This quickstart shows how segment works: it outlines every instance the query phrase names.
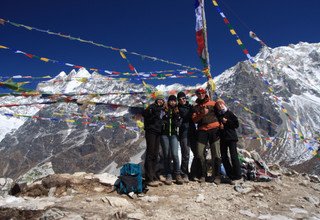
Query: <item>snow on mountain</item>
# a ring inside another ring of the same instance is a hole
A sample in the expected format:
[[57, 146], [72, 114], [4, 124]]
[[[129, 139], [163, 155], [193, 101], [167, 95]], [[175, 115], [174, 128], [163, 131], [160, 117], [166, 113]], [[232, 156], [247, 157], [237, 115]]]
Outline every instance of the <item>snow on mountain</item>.
[[[241, 145], [246, 147], [259, 149], [269, 161], [283, 162], [289, 165], [296, 165], [312, 158], [319, 145], [316, 140], [319, 134], [320, 126], [320, 43], [311, 44], [302, 42], [296, 45], [290, 45], [286, 47], [280, 47], [273, 49], [265, 47], [254, 58], [263, 76], [257, 74], [248, 62], [242, 62], [227, 70], [222, 74], [214, 79], [217, 81], [217, 91], [229, 104], [234, 111], [236, 111], [242, 121], [240, 132], [243, 136], [249, 138], [254, 136], [261, 139], [245, 140], [240, 141]], [[274, 124], [269, 123], [265, 120], [261, 120], [257, 115], [259, 115], [273, 122]], [[274, 140], [268, 143], [263, 139], [270, 138]], [[252, 110], [256, 116], [250, 114], [248, 109]], [[269, 92], [271, 87], [274, 92]], [[320, 170], [314, 172], [320, 172]]]
[[[140, 95], [124, 94], [102, 95], [111, 92], [139, 92], [144, 91], [142, 86], [125, 81], [111, 80], [95, 72], [90, 74], [87, 70], [81, 69], [67, 74], [62, 72], [55, 78], [39, 84], [37, 90], [46, 93], [57, 94], [61, 93], [74, 94], [78, 102], [68, 103], [59, 102], [55, 104], [26, 107], [0, 108], [1, 114], [5, 112], [32, 115], [36, 114], [42, 117], [51, 117], [55, 113], [64, 112], [62, 118], [79, 120], [79, 124], [72, 124], [64, 122], [46, 121], [37, 121], [13, 118], [9, 118], [5, 121], [0, 120], [0, 131], [3, 139], [0, 143], [0, 168], [2, 175], [16, 177], [35, 166], [51, 161], [56, 172], [66, 172], [85, 171], [90, 172], [115, 171], [119, 169], [119, 165], [131, 160], [140, 161], [145, 147], [145, 142], [140, 132], [119, 128], [119, 122], [123, 122], [129, 127], [137, 126], [132, 117], [141, 110], [142, 103], [147, 100]], [[316, 139], [320, 131], [320, 44], [301, 43], [272, 49], [265, 47], [254, 58], [263, 75], [258, 74], [247, 61], [241, 62], [227, 70], [215, 79], [217, 86], [217, 92], [227, 103], [230, 109], [238, 115], [241, 124], [238, 130], [240, 138], [239, 145], [249, 150], [256, 149], [266, 160], [274, 162], [280, 162], [287, 165], [294, 165], [304, 163], [313, 157], [312, 153], [319, 145]], [[106, 119], [102, 124], [97, 123], [93, 126], [82, 125], [83, 118], [75, 118], [74, 114], [89, 114], [102, 116]], [[2, 97], [0, 103], [24, 103], [40, 101], [40, 98]], [[177, 91], [206, 86], [202, 85], [187, 88], [179, 84], [174, 84], [169, 86], [160, 85], [155, 88], [161, 91]], [[306, 171], [320, 174], [320, 167]], [[97, 103], [97, 105], [82, 105], [88, 101]], [[16, 130], [3, 138], [4, 133]], [[107, 129], [104, 124], [113, 125]], [[112, 102], [115, 106], [104, 105]], [[130, 106], [116, 106], [119, 104]], [[80, 95], [86, 93], [92, 95]]]
[[[12, 108], [6, 107], [1, 107], [0, 110], [0, 142], [5, 136], [7, 134], [16, 130], [22, 125], [24, 124], [27, 119], [28, 118], [22, 117], [14, 117], [4, 115], [6, 114], [15, 114], [18, 116], [19, 114], [26, 115], [31, 115], [31, 116], [37, 113], [42, 107], [41, 105], [36, 105], [34, 106], [20, 106]], [[0, 103], [3, 104], [11, 104], [36, 102], [39, 99], [31, 97], [27, 98], [21, 97], [0, 97]]]

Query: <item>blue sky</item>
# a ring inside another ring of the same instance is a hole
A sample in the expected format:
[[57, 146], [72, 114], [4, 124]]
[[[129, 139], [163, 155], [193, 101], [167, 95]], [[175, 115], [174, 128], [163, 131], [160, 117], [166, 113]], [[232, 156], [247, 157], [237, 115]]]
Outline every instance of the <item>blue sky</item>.
[[[14, 22], [46, 30], [68, 34], [72, 36], [119, 48], [125, 48], [130, 51], [157, 57], [186, 65], [202, 68], [200, 60], [196, 52], [194, 0], [164, 0], [160, 1], [142, 0], [63, 0], [48, 1], [32, 0], [27, 1], [19, 0], [1, 0], [0, 18]], [[295, 0], [225, 0], [218, 2], [220, 7], [240, 37], [242, 41], [253, 57], [259, 51], [260, 45], [248, 36], [250, 30], [254, 31], [268, 46], [273, 47], [284, 46], [301, 41], [313, 43], [319, 42], [320, 30], [317, 26], [320, 16], [320, 0], [314, 0], [299, 1]], [[120, 57], [119, 53], [111, 50], [34, 31], [14, 27], [7, 24], [0, 27], [0, 44], [12, 48], [40, 56], [78, 65], [118, 71], [128, 71], [127, 62]], [[206, 15], [208, 30], [208, 40], [212, 75], [218, 75], [226, 69], [246, 59], [240, 48], [212, 4], [212, 0], [205, 0]], [[72, 68], [43, 62], [4, 50], [0, 50], [0, 76], [23, 75], [43, 76], [48, 75], [54, 76], [63, 71], [69, 73]], [[129, 59], [138, 71], [173, 70], [182, 68], [176, 66], [149, 60], [136, 56], [128, 55]], [[151, 84], [171, 84], [176, 82], [189, 85], [206, 82], [202, 79], [153, 80], [146, 81]]]

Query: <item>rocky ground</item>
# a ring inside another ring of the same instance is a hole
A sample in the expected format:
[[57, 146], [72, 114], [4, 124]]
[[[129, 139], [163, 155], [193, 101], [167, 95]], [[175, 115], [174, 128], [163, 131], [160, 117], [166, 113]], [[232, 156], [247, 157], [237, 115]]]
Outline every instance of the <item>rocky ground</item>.
[[290, 171], [282, 174], [280, 177], [269, 182], [257, 182], [247, 181], [243, 183], [239, 182], [235, 185], [191, 182], [183, 185], [162, 186], [149, 189], [147, 193], [140, 196], [136, 195], [132, 198], [125, 195], [118, 195], [109, 184], [110, 180], [108, 175], [108, 181], [102, 181], [103, 174], [98, 175], [82, 173], [73, 175], [67, 174], [54, 174], [23, 188], [17, 197], [5, 195], [0, 199], [0, 219], [131, 219], [320, 219], [320, 184], [318, 176], [311, 176]]

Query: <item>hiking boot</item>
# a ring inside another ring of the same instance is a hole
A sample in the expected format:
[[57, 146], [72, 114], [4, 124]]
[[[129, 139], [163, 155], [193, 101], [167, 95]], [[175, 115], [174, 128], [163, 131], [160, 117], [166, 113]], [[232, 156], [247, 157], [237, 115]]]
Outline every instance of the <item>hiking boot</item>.
[[158, 187], [159, 186], [159, 182], [157, 181], [151, 181], [147, 183], [148, 186], [153, 187]]
[[160, 174], [159, 179], [161, 182], [165, 182], [166, 180], [165, 176], [161, 175]]
[[177, 175], [176, 178], [176, 184], [181, 185], [185, 182], [184, 181], [182, 177], [180, 176], [182, 175]]
[[189, 180], [191, 181], [198, 182], [200, 180], [196, 177], [191, 177]]
[[172, 178], [169, 174], [166, 178], [165, 182], [163, 182], [167, 185], [172, 185]]
[[185, 183], [189, 183], [189, 179], [187, 175], [184, 175], [183, 178], [183, 182]]
[[205, 178], [206, 177], [202, 177], [198, 179], [199, 184], [200, 183], [204, 183], [206, 181]]
[[214, 181], [213, 181], [216, 185], [220, 185], [221, 184], [221, 180], [220, 176], [216, 176], [218, 177], [215, 177]]
[[206, 182], [213, 183], [215, 178], [213, 176], [209, 176], [206, 178]]
[[221, 176], [221, 183], [230, 184], [231, 185], [235, 185], [235, 182], [230, 178], [226, 176]]

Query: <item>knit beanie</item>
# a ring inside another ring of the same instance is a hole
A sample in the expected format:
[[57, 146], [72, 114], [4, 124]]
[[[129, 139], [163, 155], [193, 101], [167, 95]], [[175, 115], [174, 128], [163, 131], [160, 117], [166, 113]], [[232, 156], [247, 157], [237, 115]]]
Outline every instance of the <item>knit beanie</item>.
[[163, 94], [160, 93], [156, 95], [155, 100], [164, 100], [165, 98]]
[[177, 101], [177, 99], [175, 95], [170, 95], [168, 98], [168, 102], [172, 100]]
[[177, 96], [178, 99], [182, 98], [186, 98], [186, 97], [185, 93], [181, 91], [181, 92], [178, 93]]

